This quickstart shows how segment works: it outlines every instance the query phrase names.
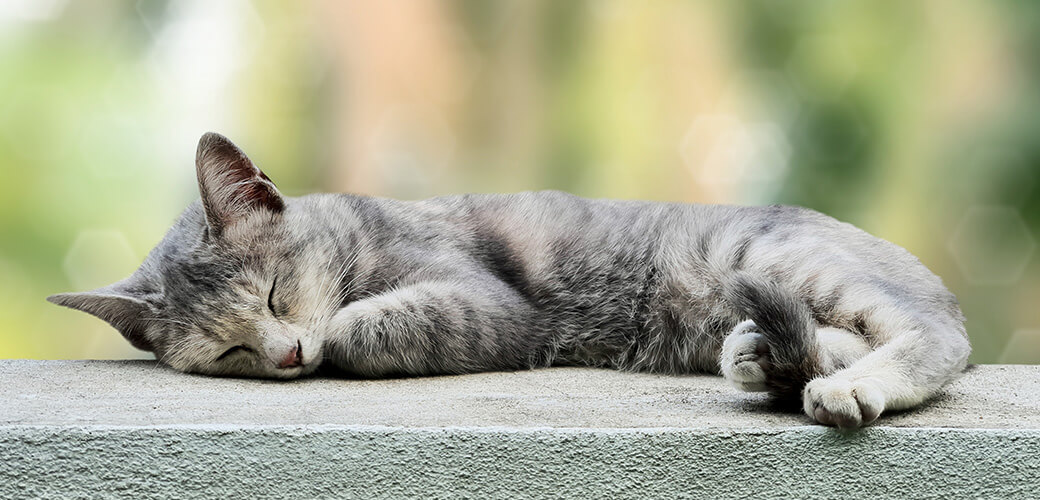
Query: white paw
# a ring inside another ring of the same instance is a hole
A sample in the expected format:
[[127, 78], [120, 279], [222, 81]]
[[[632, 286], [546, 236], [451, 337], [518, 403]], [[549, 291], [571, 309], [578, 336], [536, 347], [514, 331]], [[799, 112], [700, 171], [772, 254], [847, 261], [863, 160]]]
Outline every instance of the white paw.
[[885, 403], [883, 394], [874, 381], [867, 379], [851, 380], [834, 376], [812, 380], [806, 385], [803, 395], [803, 405], [805, 413], [821, 424], [836, 426], [843, 429], [856, 428], [874, 421], [883, 411]]
[[723, 377], [739, 389], [750, 392], [757, 392], [766, 391], [766, 371], [769, 367], [768, 345], [765, 341], [765, 337], [756, 331], [754, 322], [749, 320], [738, 324], [730, 334], [725, 338], [720, 357], [720, 364]]

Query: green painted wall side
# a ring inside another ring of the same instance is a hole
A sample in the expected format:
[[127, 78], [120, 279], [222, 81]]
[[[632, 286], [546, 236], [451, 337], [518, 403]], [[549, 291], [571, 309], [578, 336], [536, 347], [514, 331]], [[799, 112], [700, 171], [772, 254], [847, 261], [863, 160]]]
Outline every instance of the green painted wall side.
[[408, 429], [330, 426], [278, 427], [224, 425], [138, 427], [0, 426], [0, 498], [407, 498], [525, 498], [529, 497], [636, 498], [1027, 498], [1040, 496], [1040, 430], [997, 430], [876, 427], [845, 434], [820, 426], [777, 431], [746, 431], [546, 429]]

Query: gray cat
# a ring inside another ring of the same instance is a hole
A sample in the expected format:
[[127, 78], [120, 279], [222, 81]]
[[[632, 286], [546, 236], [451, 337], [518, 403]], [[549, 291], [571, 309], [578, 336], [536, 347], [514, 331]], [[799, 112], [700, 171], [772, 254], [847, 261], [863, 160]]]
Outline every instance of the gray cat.
[[132, 277], [92, 292], [56, 294], [49, 301], [93, 314], [115, 326], [136, 348], [154, 352], [159, 361], [179, 370], [215, 375], [291, 378], [309, 374], [324, 363], [360, 376], [451, 374], [569, 364], [664, 373], [719, 372], [743, 391], [766, 391], [783, 400], [798, 401], [815, 421], [850, 429], [874, 421], [883, 411], [917, 406], [964, 369], [970, 349], [957, 300], [916, 258], [901, 248], [811, 210], [786, 206], [738, 207], [585, 199], [559, 192], [451, 196], [413, 202], [327, 193], [288, 199], [232, 142], [211, 132], [200, 139], [196, 164], [201, 200], [189, 206]]

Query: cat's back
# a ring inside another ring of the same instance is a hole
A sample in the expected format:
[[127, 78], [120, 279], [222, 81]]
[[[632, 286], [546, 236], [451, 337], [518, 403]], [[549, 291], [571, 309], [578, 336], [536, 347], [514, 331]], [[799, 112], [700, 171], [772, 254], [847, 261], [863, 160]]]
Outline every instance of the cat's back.
[[759, 208], [630, 200], [584, 198], [561, 191], [546, 190], [503, 194], [468, 194], [443, 196], [420, 200], [404, 200], [347, 194], [317, 194], [296, 198], [294, 205], [308, 214], [309, 225], [362, 232], [384, 245], [422, 243], [430, 249], [464, 247], [483, 241], [499, 241], [513, 253], [531, 257], [532, 253], [566, 253], [577, 256], [595, 253], [599, 254], [639, 252], [644, 255], [649, 248], [659, 247], [663, 240], [674, 240], [677, 232], [684, 233], [713, 225], [719, 221], [743, 217]]
[[446, 196], [411, 202], [414, 208], [434, 218], [442, 218], [472, 227], [531, 236], [542, 234], [566, 235], [570, 238], [601, 237], [627, 232], [627, 228], [637, 229], [656, 224], [662, 219], [692, 209], [695, 205], [632, 200], [600, 199], [585, 198], [561, 191], [545, 190], [503, 194], [473, 194]]

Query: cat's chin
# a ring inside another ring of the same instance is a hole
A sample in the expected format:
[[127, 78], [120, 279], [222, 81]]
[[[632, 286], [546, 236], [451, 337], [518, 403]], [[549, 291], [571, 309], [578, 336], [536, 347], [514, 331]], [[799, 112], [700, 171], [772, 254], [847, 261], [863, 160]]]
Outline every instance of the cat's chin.
[[261, 371], [245, 370], [208, 370], [203, 368], [183, 369], [171, 366], [171, 368], [182, 372], [214, 377], [237, 378], [265, 379], [272, 380], [290, 380], [308, 376], [314, 373], [319, 367], [320, 363], [316, 362], [301, 366], [281, 369], [275, 368], [266, 369]]
[[267, 378], [272, 378], [284, 380], [288, 380], [306, 376], [315, 372], [318, 367], [318, 363], [313, 363], [306, 365], [292, 368], [278, 369], [275, 374]]

